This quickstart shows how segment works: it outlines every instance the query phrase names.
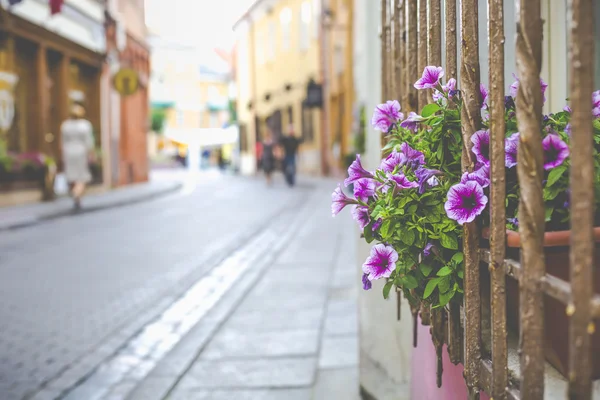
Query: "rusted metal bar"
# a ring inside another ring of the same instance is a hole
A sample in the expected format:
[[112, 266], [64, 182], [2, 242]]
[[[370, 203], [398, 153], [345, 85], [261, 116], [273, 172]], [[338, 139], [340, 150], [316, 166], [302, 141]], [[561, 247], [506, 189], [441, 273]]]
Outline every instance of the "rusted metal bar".
[[[478, 0], [461, 0], [461, 74], [460, 85], [462, 92], [463, 104], [461, 118], [461, 124], [463, 140], [463, 170], [472, 170], [474, 163], [474, 155], [470, 150], [472, 146], [471, 135], [480, 128], [481, 119], [480, 114], [481, 103], [480, 92], [480, 74], [478, 40]], [[473, 223], [464, 224], [464, 235], [463, 246], [465, 270], [464, 283], [465, 343], [465, 377], [469, 392], [469, 399], [479, 399], [479, 362], [481, 354], [481, 343], [480, 339], [481, 325], [480, 305], [481, 301], [477, 226]]]
[[437, 362], [436, 383], [438, 388], [442, 387], [443, 360], [443, 353], [445, 322], [445, 311], [443, 308], [431, 309], [431, 332], [434, 345], [436, 350]]
[[593, 268], [594, 246], [593, 233], [594, 211], [594, 173], [593, 150], [594, 146], [592, 126], [592, 104], [590, 100], [594, 84], [594, 13], [593, 0], [572, 0], [572, 19], [570, 23], [570, 98], [573, 111], [572, 118], [570, 183], [571, 181], [571, 220], [570, 279], [572, 287], [571, 305], [574, 311], [571, 317], [569, 336], [569, 399], [586, 400], [591, 399], [592, 386], [591, 381], [592, 361], [591, 334], [593, 330], [590, 299], [593, 293]]
[[540, 81], [542, 33], [541, 0], [519, 1], [516, 53], [518, 75], [520, 79], [516, 103], [518, 126], [520, 133], [517, 170], [520, 184], [519, 225], [522, 246], [521, 250], [522, 276], [520, 282], [520, 322], [521, 371], [522, 375], [521, 390], [524, 399], [542, 400], [544, 391], [544, 344], [543, 292], [541, 288], [541, 280], [545, 273], [545, 261], [543, 243], [545, 226], [544, 205], [542, 197], [543, 155], [541, 132], [542, 100]]
[[456, 24], [457, 18], [456, 14], [457, 10], [456, 4], [456, 0], [445, 0], [445, 14], [446, 26], [445, 31], [446, 69], [447, 79], [453, 78], [457, 79], [457, 39]]
[[491, 291], [491, 338], [492, 370], [491, 395], [494, 399], [505, 400], [508, 381], [507, 356], [508, 358], [507, 339], [506, 310], [506, 278], [504, 270], [506, 231], [506, 224], [505, 199], [506, 195], [505, 182], [505, 144], [504, 67], [504, 39], [503, 0], [488, 0], [489, 76], [490, 85], [488, 106], [490, 115], [490, 171], [491, 177], [490, 198], [490, 247], [491, 261], [490, 265]]
[[398, 99], [403, 107], [406, 107], [406, 103], [407, 101], [405, 93], [405, 66], [406, 48], [404, 26], [404, 0], [395, 0], [394, 17], [394, 29], [395, 43], [394, 47], [395, 53], [395, 83], [394, 81], [395, 89], [394, 94], [396, 99]]
[[[427, 53], [427, 0], [419, 0], [419, 25], [418, 48], [418, 73], [420, 75], [428, 64]], [[427, 91], [423, 90], [418, 90], [418, 110], [420, 111], [427, 103]]]
[[387, 84], [386, 82], [387, 88], [386, 93], [387, 95], [385, 100], [389, 100], [395, 95], [394, 80], [394, 57], [393, 44], [392, 21], [392, 7], [391, 0], [386, 0], [386, 8], [387, 12], [386, 17], [386, 31], [385, 29], [386, 37], [386, 41], [387, 53], [386, 57], [387, 63], [386, 69], [387, 73]]
[[[506, 275], [519, 281], [521, 274], [521, 266], [519, 262], [514, 260], [509, 259], [505, 259], [503, 265], [504, 271]], [[480, 261], [490, 264], [491, 262], [491, 255], [490, 250], [486, 249], [480, 249], [479, 253], [480, 255]]]
[[421, 323], [426, 326], [430, 325], [430, 308], [428, 304], [423, 303], [422, 305], [421, 303], [420, 311]]
[[381, 100], [385, 102], [388, 100], [387, 91], [388, 80], [387, 71], [388, 62], [387, 35], [387, 4], [388, 0], [381, 0], [381, 14], [380, 29], [381, 51]]
[[[491, 392], [492, 382], [492, 375], [493, 371], [492, 362], [485, 359], [481, 359], [480, 366], [481, 386], [487, 393]], [[521, 400], [519, 389], [510, 382], [505, 389], [505, 395], [507, 400]]]
[[418, 316], [419, 306], [414, 304], [410, 303], [410, 307], [413, 320], [413, 347], [417, 348], [418, 340]]
[[397, 289], [396, 292], [397, 298], [396, 296], [397, 304], [397, 320], [400, 321], [401, 319], [401, 312], [402, 298], [402, 294], [401, 290]]
[[441, 18], [441, 0], [428, 0], [428, 24], [429, 28], [428, 41], [428, 64], [442, 67], [441, 34], [442, 23]]
[[454, 365], [456, 365], [462, 362], [462, 332], [461, 327], [460, 304], [452, 302], [449, 305], [447, 320], [448, 333], [447, 338], [448, 354], [451, 361]]
[[592, 300], [591, 304], [591, 308], [592, 318], [596, 319], [600, 318], [600, 297], [596, 295]]
[[406, 58], [407, 64], [407, 76], [406, 80], [409, 111], [413, 111], [418, 112], [418, 102], [417, 91], [414, 87], [414, 83], [418, 78], [418, 63], [417, 59], [418, 47], [418, 32], [417, 28], [418, 24], [417, 0], [407, 0], [407, 15], [405, 21], [406, 21], [408, 41]]

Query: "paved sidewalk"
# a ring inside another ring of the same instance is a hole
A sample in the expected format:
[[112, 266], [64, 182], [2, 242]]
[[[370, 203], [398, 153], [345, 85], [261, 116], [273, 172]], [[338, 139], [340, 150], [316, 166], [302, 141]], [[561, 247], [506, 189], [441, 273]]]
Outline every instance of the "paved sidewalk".
[[[78, 214], [136, 203], [174, 192], [182, 187], [182, 182], [177, 179], [166, 179], [161, 176], [146, 183], [135, 184], [125, 187], [115, 189], [107, 192], [85, 196], [82, 200], [82, 210]], [[72, 199], [68, 197], [61, 197], [54, 201], [17, 206], [0, 208], [0, 231], [29, 226], [47, 220], [74, 214]]]

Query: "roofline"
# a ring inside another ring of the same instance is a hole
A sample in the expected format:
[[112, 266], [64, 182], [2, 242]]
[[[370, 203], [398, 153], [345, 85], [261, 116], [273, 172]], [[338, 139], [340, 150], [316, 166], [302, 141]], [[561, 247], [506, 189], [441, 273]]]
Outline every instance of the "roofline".
[[260, 6], [260, 4], [265, 0], [255, 0], [255, 1], [245, 13], [233, 24], [232, 29], [233, 30], [235, 31], [238, 26], [244, 21], [248, 19], [253, 11]]

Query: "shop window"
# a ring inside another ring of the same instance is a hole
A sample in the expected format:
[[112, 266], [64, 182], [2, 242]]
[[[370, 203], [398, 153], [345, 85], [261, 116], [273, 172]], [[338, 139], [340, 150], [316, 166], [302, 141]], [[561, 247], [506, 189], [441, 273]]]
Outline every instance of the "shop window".
[[307, 107], [303, 106], [302, 109], [302, 136], [303, 140], [307, 143], [314, 141], [314, 121], [313, 110]]

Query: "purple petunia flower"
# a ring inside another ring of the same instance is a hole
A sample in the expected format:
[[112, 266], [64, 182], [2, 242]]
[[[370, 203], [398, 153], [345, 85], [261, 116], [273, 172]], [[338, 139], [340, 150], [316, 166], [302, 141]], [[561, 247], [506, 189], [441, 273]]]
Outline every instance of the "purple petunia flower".
[[418, 169], [421, 165], [425, 164], [425, 158], [423, 153], [412, 148], [409, 144], [405, 142], [401, 145], [400, 149], [406, 158], [405, 163], [408, 167], [414, 170]]
[[569, 105], [565, 105], [563, 109], [563, 111], [570, 113], [572, 113], [572, 110], [570, 106]]
[[437, 250], [433, 244], [429, 242], [428, 242], [424, 249], [423, 250], [423, 257], [427, 257], [433, 252], [435, 253]]
[[352, 204], [357, 204], [356, 200], [346, 196], [342, 190], [339, 184], [332, 194], [332, 206], [331, 204], [332, 215], [335, 216], [346, 206]]
[[404, 115], [400, 112], [401, 108], [400, 103], [396, 100], [391, 100], [377, 106], [374, 111], [371, 122], [372, 126], [376, 129], [384, 133], [387, 133], [393, 125], [403, 119]]
[[517, 217], [513, 218], [507, 218], [507, 221], [517, 227], [519, 227], [519, 221]]
[[456, 83], [457, 83], [456, 79], [453, 78], [449, 79], [446, 85], [442, 86], [443, 91], [449, 94], [449, 97], [453, 97], [452, 96], [456, 90]]
[[426, 89], [434, 89], [438, 85], [440, 78], [444, 76], [444, 72], [442, 67], [426, 66], [424, 70], [421, 78], [415, 82], [414, 87], [419, 90]]
[[447, 200], [445, 204], [445, 209], [448, 217], [456, 221], [460, 224], [470, 223], [479, 215], [481, 214], [487, 205], [488, 199], [485, 195], [482, 187], [477, 182], [469, 181], [470, 182], [456, 184], [449, 189], [447, 196]]
[[474, 133], [471, 137], [471, 141], [473, 144], [472, 151], [475, 155], [478, 162], [484, 165], [489, 166], [490, 161], [489, 156], [489, 152], [490, 134], [488, 130], [481, 130]]
[[488, 91], [484, 84], [482, 83], [480, 83], [480, 88], [481, 102], [481, 108], [483, 109], [487, 109]]
[[398, 193], [400, 190], [414, 188], [418, 187], [420, 185], [416, 182], [410, 181], [403, 173], [399, 173], [395, 175], [389, 175], [388, 178], [392, 185], [387, 185], [384, 189], [386, 193], [389, 188], [393, 188], [394, 195]]
[[509, 137], [505, 139], [505, 165], [507, 168], [511, 168], [517, 165], [517, 153], [519, 141], [519, 132], [515, 132]]
[[542, 142], [543, 147], [544, 151], [544, 170], [550, 170], [562, 164], [567, 157], [568, 157], [570, 153], [568, 145], [557, 135], [551, 134], [545, 137]]
[[365, 170], [362, 166], [360, 158], [360, 154], [357, 154], [356, 159], [352, 163], [348, 169], [348, 178], [343, 182], [346, 187], [362, 178], [374, 178], [373, 174], [370, 172]]
[[435, 186], [438, 184], [436, 176], [441, 175], [441, 171], [422, 167], [414, 171], [417, 178], [419, 187], [419, 194], [423, 194], [428, 186], [430, 187]]
[[490, 186], [489, 170], [488, 166], [483, 165], [480, 168], [473, 172], [464, 172], [461, 178], [461, 183], [463, 184], [472, 181], [476, 182], [483, 188]]
[[368, 280], [371, 281], [389, 277], [396, 267], [396, 262], [398, 259], [398, 254], [391, 246], [387, 246], [383, 244], [376, 244], [371, 250], [370, 255], [362, 266], [363, 273], [368, 274]]
[[418, 129], [418, 124], [424, 120], [424, 118], [416, 113], [411, 111], [408, 116], [400, 125], [403, 128], [410, 130], [417, 131]]
[[395, 168], [397, 166], [403, 165], [406, 161], [406, 156], [402, 153], [398, 152], [394, 150], [383, 160], [380, 166], [380, 169], [387, 173], [391, 173]]
[[369, 224], [370, 220], [369, 210], [368, 208], [363, 206], [356, 205], [352, 207], [351, 213], [353, 218], [358, 224], [361, 229], [363, 229]]
[[593, 114], [594, 118], [596, 118], [600, 117], [600, 90], [593, 92], [592, 96], [593, 110]]
[[363, 289], [365, 290], [369, 290], [372, 288], [372, 284], [370, 280], [368, 278], [368, 274], [364, 273], [363, 274], [362, 279]]
[[375, 196], [375, 192], [377, 187], [375, 180], [367, 178], [363, 178], [358, 180], [354, 183], [354, 194], [355, 198], [364, 202], [367, 202], [370, 198]]
[[571, 124], [569, 123], [565, 126], [565, 129], [564, 130], [566, 134], [570, 137], [571, 135]]
[[444, 98], [443, 94], [437, 90], [434, 90], [433, 95], [432, 93], [432, 98], [434, 102], [438, 102], [440, 100]]
[[372, 231], [374, 232], [381, 227], [383, 221], [380, 217], [372, 226]]
[[[514, 99], [516, 99], [518, 91], [519, 83], [519, 79], [514, 73], [513, 76], [515, 78], [515, 82], [510, 86], [509, 90], [510, 96]], [[544, 104], [546, 100], [545, 93], [548, 86], [548, 85], [544, 80], [540, 78], [540, 82], [542, 97], [543, 102]]]

